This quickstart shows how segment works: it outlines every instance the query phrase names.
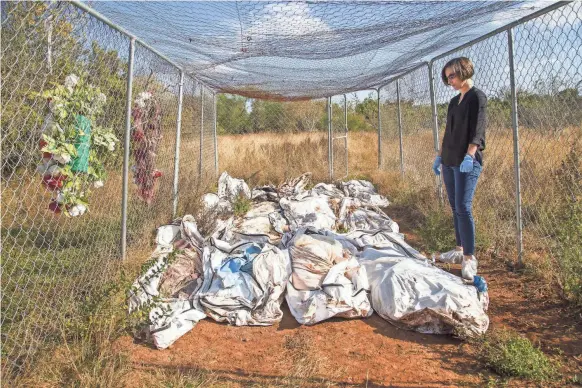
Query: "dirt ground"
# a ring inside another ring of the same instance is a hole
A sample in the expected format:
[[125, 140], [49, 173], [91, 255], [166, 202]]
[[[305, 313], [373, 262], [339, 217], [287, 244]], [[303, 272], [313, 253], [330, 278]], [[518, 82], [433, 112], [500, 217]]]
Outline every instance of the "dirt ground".
[[[122, 337], [116, 345], [128, 352], [133, 370], [127, 386], [143, 386], [139, 376], [146, 371], [196, 371], [209, 372], [223, 384], [229, 386], [267, 385], [277, 386], [283, 383], [294, 386], [378, 386], [399, 387], [482, 386], [500, 378], [487, 370], [476, 356], [478, 349], [458, 339], [447, 336], [427, 335], [398, 329], [375, 314], [369, 318], [356, 320], [332, 319], [310, 327], [298, 325], [284, 304], [284, 318], [278, 325], [267, 327], [233, 327], [206, 319], [166, 350], [161, 351], [135, 341], [129, 336]], [[558, 300], [536, 297], [532, 283], [524, 283], [524, 276], [509, 272], [505, 264], [484, 258], [480, 262], [480, 271], [489, 283], [491, 328], [509, 327], [523, 334], [549, 354], [561, 354], [564, 361], [563, 371], [570, 375], [582, 372], [582, 317]], [[416, 238], [406, 227], [406, 221], [392, 214], [409, 241], [414, 247]], [[530, 386], [527, 382], [512, 380], [509, 385]], [[452, 266], [451, 271], [460, 273], [460, 266]]]

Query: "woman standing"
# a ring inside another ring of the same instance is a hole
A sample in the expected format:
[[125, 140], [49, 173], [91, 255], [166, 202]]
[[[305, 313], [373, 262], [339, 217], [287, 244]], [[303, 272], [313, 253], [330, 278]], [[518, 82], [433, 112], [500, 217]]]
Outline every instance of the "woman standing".
[[462, 262], [462, 277], [467, 280], [472, 281], [477, 272], [477, 260], [475, 256], [475, 229], [472, 211], [472, 203], [477, 182], [483, 166], [483, 151], [485, 147], [486, 112], [487, 97], [482, 91], [473, 86], [474, 66], [470, 59], [463, 57], [451, 59], [442, 69], [441, 76], [444, 83], [451, 86], [461, 93], [452, 98], [448, 107], [446, 126], [440, 154], [436, 156], [433, 166], [436, 175], [440, 175], [442, 169], [443, 179], [453, 214], [456, 243], [456, 249], [441, 255], [442, 260], [449, 262]]

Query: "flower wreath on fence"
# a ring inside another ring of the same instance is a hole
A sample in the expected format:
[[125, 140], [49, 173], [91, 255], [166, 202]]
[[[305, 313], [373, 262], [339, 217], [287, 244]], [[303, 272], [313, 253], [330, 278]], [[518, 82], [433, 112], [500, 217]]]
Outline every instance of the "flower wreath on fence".
[[159, 143], [162, 138], [161, 129], [161, 110], [159, 102], [151, 91], [147, 91], [139, 94], [134, 102], [134, 106], [132, 110], [133, 126], [133, 135], [132, 135], [135, 164], [132, 168], [134, 182], [138, 187], [138, 197], [150, 205], [154, 197], [154, 187], [156, 179], [162, 176], [162, 172], [156, 168], [156, 160], [158, 147]]
[[110, 128], [105, 128], [96, 124], [96, 118], [103, 113], [106, 97], [98, 88], [88, 84], [78, 76], [72, 74], [67, 76], [63, 85], [57, 85], [52, 89], [39, 94], [48, 100], [48, 110], [42, 129], [42, 137], [40, 141], [40, 150], [42, 154], [42, 161], [37, 170], [42, 176], [42, 182], [53, 194], [48, 208], [58, 214], [62, 212], [71, 217], [83, 215], [88, 209], [91, 188], [101, 188], [106, 178], [105, 161], [115, 153], [119, 141]]

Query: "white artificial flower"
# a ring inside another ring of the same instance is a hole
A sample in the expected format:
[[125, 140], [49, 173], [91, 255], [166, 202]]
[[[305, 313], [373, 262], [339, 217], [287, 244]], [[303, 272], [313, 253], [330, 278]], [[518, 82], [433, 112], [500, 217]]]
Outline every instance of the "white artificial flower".
[[96, 100], [97, 100], [97, 104], [102, 105], [104, 105], [106, 102], [106, 98], [105, 94], [101, 93], [99, 93]]
[[65, 164], [69, 163], [71, 159], [70, 155], [66, 154], [58, 155], [54, 154], [56, 155], [53, 155], [53, 159], [60, 163]]
[[108, 145], [108, 150], [112, 152], [115, 150], [115, 142], [110, 142]]
[[60, 191], [59, 190], [56, 196], [55, 201], [60, 204], [64, 203], [65, 199], [64, 194]]
[[69, 214], [73, 217], [79, 216], [84, 214], [86, 211], [87, 210], [85, 206], [81, 204], [78, 204], [69, 209]]
[[74, 74], [69, 74], [65, 79], [65, 87], [72, 93], [74, 87], [78, 84], [79, 80], [79, 77]]
[[145, 101], [149, 100], [152, 96], [152, 94], [151, 93], [146, 91], [147, 92], [141, 92], [139, 96], [140, 96], [141, 99]]
[[146, 101], [150, 99], [152, 96], [153, 95], [149, 92], [140, 92], [135, 100], [135, 104], [139, 107], [143, 109], [145, 106]]
[[94, 184], [94, 188], [100, 188], [104, 186], [104, 182], [100, 180], [101, 181], [95, 181]]

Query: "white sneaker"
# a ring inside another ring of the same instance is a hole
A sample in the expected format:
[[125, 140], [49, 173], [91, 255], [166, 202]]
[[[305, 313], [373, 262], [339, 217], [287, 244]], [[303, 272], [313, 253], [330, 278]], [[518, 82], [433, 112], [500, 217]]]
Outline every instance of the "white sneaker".
[[462, 250], [460, 251], [456, 249], [452, 250], [437, 256], [438, 260], [444, 263], [454, 264], [458, 264], [462, 263], [463, 259], [463, 252]]
[[473, 281], [473, 277], [477, 274], [478, 262], [475, 256], [471, 256], [471, 259], [464, 259], [462, 262], [462, 267], [461, 272], [462, 278], [469, 281]]

